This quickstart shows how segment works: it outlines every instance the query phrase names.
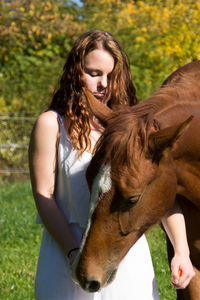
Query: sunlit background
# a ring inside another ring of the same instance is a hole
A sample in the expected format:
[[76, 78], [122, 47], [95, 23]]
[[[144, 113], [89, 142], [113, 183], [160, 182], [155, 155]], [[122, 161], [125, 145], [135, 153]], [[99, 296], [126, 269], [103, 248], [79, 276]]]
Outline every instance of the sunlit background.
[[[117, 37], [128, 54], [133, 80], [137, 90], [137, 96], [141, 101], [153, 93], [170, 73], [180, 66], [200, 58], [200, 1], [184, 0], [145, 0], [141, 1], [119, 0], [87, 0], [83, 1], [49, 0], [0, 0], [0, 207], [0, 300], [24, 300], [34, 299], [34, 281], [42, 228], [35, 224], [36, 211], [29, 181], [28, 160], [28, 146], [32, 127], [37, 116], [46, 109], [59, 80], [66, 57], [74, 42], [80, 34], [93, 28], [107, 30]], [[158, 226], [147, 234], [151, 250], [161, 300], [176, 300], [175, 293], [170, 284], [170, 276], [165, 245], [165, 235]]]
[[0, 138], [0, 183], [26, 178], [28, 174], [27, 157], [27, 150], [31, 128], [36, 117], [39, 113], [45, 110], [58, 83], [66, 56], [76, 38], [85, 31], [95, 28], [107, 30], [117, 37], [125, 49], [129, 57], [133, 79], [137, 90], [137, 96], [142, 101], [158, 88], [166, 77], [179, 66], [200, 58], [200, 26], [199, 22], [200, 8], [200, 1], [177, 0], [153, 1], [147, 0], [143, 1], [113, 0], [87, 0], [83, 1], [77, 0], [51, 0], [47, 1], [35, 0], [18, 0], [14, 1], [0, 0], [0, 65], [0, 119], [1, 123]]

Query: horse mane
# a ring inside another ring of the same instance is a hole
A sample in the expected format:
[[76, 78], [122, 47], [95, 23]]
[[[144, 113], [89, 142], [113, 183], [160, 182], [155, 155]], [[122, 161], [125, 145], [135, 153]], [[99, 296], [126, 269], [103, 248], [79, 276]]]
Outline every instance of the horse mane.
[[[154, 122], [148, 113], [140, 116], [140, 118], [136, 118], [134, 114], [130, 110], [125, 108], [122, 110], [120, 109], [113, 113], [109, 120], [109, 124], [106, 128], [104, 132], [97, 143], [95, 150], [95, 154], [102, 159], [103, 159], [102, 163], [110, 162], [112, 166], [112, 161], [116, 167], [117, 165], [117, 170], [125, 167], [129, 167], [130, 165], [134, 165], [134, 161], [140, 156], [147, 143], [147, 138], [149, 131], [152, 126], [155, 126]], [[138, 145], [138, 152], [136, 153], [134, 145]], [[135, 157], [137, 154], [137, 158]]]
[[174, 84], [173, 82], [164, 86], [143, 102], [132, 107], [120, 106], [113, 112], [108, 120], [108, 125], [98, 142], [95, 149], [95, 153], [99, 158], [103, 159], [103, 163], [113, 162], [117, 171], [125, 167], [134, 166], [134, 161], [137, 161], [142, 153], [148, 146], [148, 137], [152, 131], [160, 130], [160, 124], [156, 117], [157, 114], [164, 111], [185, 103], [190, 104], [199, 100], [200, 90], [200, 79], [196, 76], [187, 76], [187, 74]]

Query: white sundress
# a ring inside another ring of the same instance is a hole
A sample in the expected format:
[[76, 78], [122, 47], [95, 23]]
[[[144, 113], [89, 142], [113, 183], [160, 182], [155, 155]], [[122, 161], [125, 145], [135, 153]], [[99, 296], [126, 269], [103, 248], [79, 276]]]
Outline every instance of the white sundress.
[[[87, 293], [72, 281], [70, 269], [66, 256], [51, 235], [44, 228], [38, 263], [35, 285], [35, 296], [36, 300], [153, 300], [159, 300], [159, 297], [149, 248], [144, 234], [129, 251], [125, 257], [121, 262], [115, 279], [111, 284], [104, 288], [99, 292], [91, 293]], [[90, 153], [86, 152], [79, 158], [77, 158], [77, 151], [72, 149], [72, 145], [63, 125], [62, 119], [57, 113], [60, 127], [60, 139], [58, 149], [58, 170], [56, 182], [55, 197], [56, 201], [69, 223], [78, 241], [81, 242], [82, 235], [87, 222], [87, 216], [89, 205], [89, 192], [85, 176], [86, 169], [92, 157]], [[37, 216], [36, 223], [41, 223], [39, 216]]]

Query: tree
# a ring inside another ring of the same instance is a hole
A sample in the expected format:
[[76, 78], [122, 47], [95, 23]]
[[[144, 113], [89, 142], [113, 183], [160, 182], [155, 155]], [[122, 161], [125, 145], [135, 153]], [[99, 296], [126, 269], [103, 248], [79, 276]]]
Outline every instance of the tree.
[[48, 101], [54, 85], [57, 80], [58, 76], [56, 69], [60, 71], [64, 60], [74, 40], [84, 30], [76, 15], [78, 8], [70, 3], [63, 1], [18, 0], [14, 1], [0, 0], [0, 7], [1, 12], [0, 21], [0, 30], [1, 58], [0, 62], [1, 66], [0, 82], [2, 86], [1, 93], [5, 99], [7, 106], [11, 105], [14, 97], [19, 97], [19, 110], [39, 110], [43, 109]]
[[99, 28], [109, 31], [119, 39], [127, 52], [130, 59], [131, 68], [138, 95], [140, 99], [144, 99], [160, 86], [163, 80], [173, 71], [180, 66], [184, 64], [200, 58], [200, 28], [199, 24], [200, 6], [200, 1], [184, 0], [168, 0], [164, 1], [160, 0], [156, 1], [149, 0], [138, 1], [120, 0], [116, 1], [112, 0], [100, 0], [97, 2], [93, 0], [84, 0], [85, 15], [84, 15], [88, 28]]
[[84, 29], [84, 25], [80, 23], [79, 14], [79, 7], [72, 3], [72, 1], [56, 0], [41, 1], [39, 0], [15, 0], [17, 1], [0, 0], [0, 64], [1, 68], [0, 73], [0, 118], [1, 124], [0, 141], [0, 163], [1, 169], [27, 169], [27, 148], [31, 130], [35, 117], [46, 108], [60, 75], [65, 58], [74, 41]]

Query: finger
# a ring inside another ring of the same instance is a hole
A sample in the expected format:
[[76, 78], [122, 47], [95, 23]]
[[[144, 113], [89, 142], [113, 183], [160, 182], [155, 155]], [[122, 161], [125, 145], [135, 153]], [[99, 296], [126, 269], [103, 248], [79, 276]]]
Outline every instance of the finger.
[[172, 284], [173, 288], [176, 289], [185, 289], [189, 283], [190, 280], [187, 281], [183, 284], [179, 285], [178, 283], [178, 285]]
[[174, 286], [178, 286], [179, 282], [179, 280], [178, 279], [173, 277], [171, 281], [172, 285]]
[[177, 271], [179, 270], [174, 270], [174, 272], [172, 272], [172, 284], [177, 285], [179, 284], [180, 280], [180, 273], [182, 276], [181, 272]]
[[178, 279], [179, 281], [179, 265], [178, 265], [174, 263], [172, 263], [171, 266], [171, 274], [173, 282], [176, 283], [177, 281]]
[[179, 289], [177, 288], [182, 288], [183, 285], [187, 278], [185, 274], [184, 274], [180, 269], [176, 270], [176, 274], [175, 272], [172, 278], [172, 282], [171, 282], [174, 288]]
[[186, 288], [189, 283], [191, 278], [189, 277], [191, 276], [188, 276], [184, 277], [182, 280], [181, 278], [177, 284], [172, 283], [172, 286], [176, 289], [182, 289]]

